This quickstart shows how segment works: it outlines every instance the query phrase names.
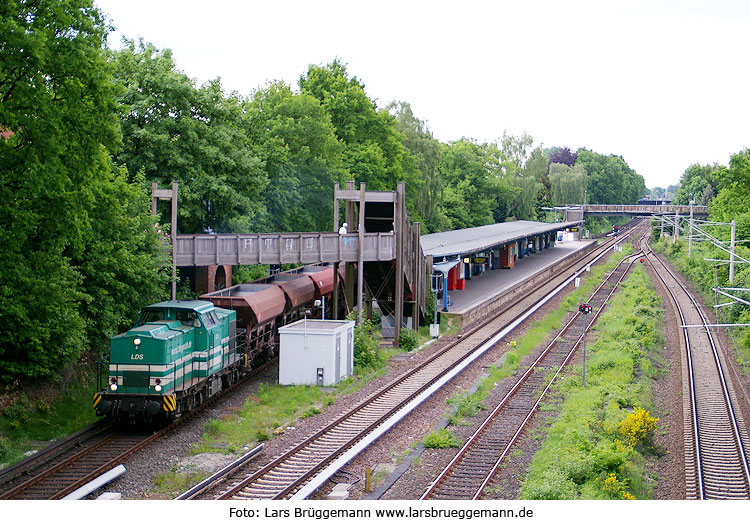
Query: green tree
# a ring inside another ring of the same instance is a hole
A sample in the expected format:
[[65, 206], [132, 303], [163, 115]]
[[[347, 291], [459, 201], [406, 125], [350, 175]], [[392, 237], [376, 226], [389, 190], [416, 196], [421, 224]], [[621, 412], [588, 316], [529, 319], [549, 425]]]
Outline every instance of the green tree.
[[572, 167], [561, 163], [551, 163], [549, 169], [549, 176], [551, 188], [552, 201], [554, 205], [560, 206], [568, 204], [583, 204], [588, 182], [588, 176], [582, 164], [576, 164]]
[[178, 218], [179, 232], [195, 233], [210, 229], [220, 233], [260, 230], [265, 211], [258, 195], [266, 182], [261, 161], [257, 157], [243, 126], [243, 100], [235, 94], [225, 96], [218, 80], [214, 80], [199, 88], [183, 73], [176, 69], [170, 50], [158, 50], [150, 43], [127, 41], [125, 48], [113, 54], [115, 80], [124, 87], [120, 98], [123, 147], [116, 157], [117, 163], [126, 165], [131, 175], [143, 170], [146, 182], [155, 181], [166, 187], [172, 181], [179, 182]]
[[443, 213], [450, 223], [450, 230], [490, 224], [504, 220], [508, 214], [507, 204], [518, 195], [519, 189], [511, 185], [508, 178], [504, 175], [501, 163], [501, 152], [495, 144], [479, 144], [473, 140], [463, 139], [449, 144], [443, 144], [439, 171], [444, 184], [444, 200], [442, 206]]
[[505, 159], [510, 161], [519, 168], [525, 167], [532, 154], [533, 138], [525, 131], [519, 138], [504, 131], [501, 143], [501, 150]]
[[634, 204], [645, 195], [646, 189], [643, 177], [630, 168], [623, 158], [617, 155], [604, 155], [582, 148], [577, 152], [577, 162], [583, 166], [589, 176], [587, 202], [591, 204]]
[[262, 224], [270, 231], [317, 231], [330, 230], [333, 217], [332, 193], [335, 183], [342, 184], [347, 174], [342, 158], [344, 146], [336, 137], [329, 115], [317, 99], [307, 94], [293, 93], [290, 87], [283, 83], [277, 82], [255, 92], [252, 99], [244, 105], [249, 136], [264, 164], [264, 169], [268, 184], [261, 193], [269, 218]]
[[736, 238], [742, 240], [750, 239], [750, 149], [731, 155], [729, 167], [717, 169], [714, 175], [719, 188], [719, 192], [709, 205], [709, 215], [711, 220], [722, 222], [730, 222], [735, 219], [736, 225]]
[[397, 131], [395, 118], [386, 109], [378, 110], [374, 101], [367, 96], [364, 85], [355, 77], [349, 78], [345, 65], [337, 59], [325, 67], [312, 65], [299, 81], [301, 92], [316, 98], [330, 115], [337, 137], [344, 145], [343, 159], [346, 169], [356, 182], [366, 182], [367, 188], [374, 190], [394, 190], [399, 181], [405, 181], [409, 200], [413, 205], [413, 196], [421, 187], [419, 170], [410, 152], [404, 147], [402, 134]]
[[113, 87], [110, 81], [110, 72], [103, 50], [107, 29], [101, 14], [89, 0], [9, 0], [0, 5], [0, 125], [5, 133], [0, 141], [0, 356], [0, 378], [5, 381], [17, 378], [49, 376], [58, 368], [79, 355], [86, 342], [85, 320], [79, 313], [84, 277], [72, 264], [83, 259], [92, 226], [90, 211], [95, 200], [94, 193], [103, 171], [101, 161], [102, 145], [111, 148], [117, 144], [118, 134]]
[[675, 193], [674, 204], [688, 204], [691, 197], [697, 202], [694, 203], [705, 205], [712, 199], [717, 186], [717, 173], [721, 168], [716, 164], [703, 166], [699, 164], [693, 164], [687, 168], [681, 177], [679, 189]]
[[125, 167], [110, 173], [108, 155], [103, 151], [100, 160], [103, 177], [92, 190], [93, 201], [89, 215], [91, 222], [91, 231], [86, 248], [81, 259], [73, 260], [73, 264], [83, 279], [80, 311], [86, 322], [88, 345], [100, 353], [108, 351], [110, 337], [132, 326], [135, 318], [142, 307], [168, 298], [168, 283], [171, 272], [168, 240], [154, 230], [154, 219], [150, 211], [150, 196], [140, 174], [130, 183]]
[[418, 220], [423, 222], [423, 232], [429, 233], [441, 231], [445, 228], [446, 219], [440, 213], [440, 205], [442, 197], [443, 185], [438, 170], [440, 162], [441, 148], [440, 142], [433, 137], [425, 122], [414, 116], [411, 106], [407, 103], [394, 101], [386, 107], [396, 118], [397, 128], [404, 138], [404, 144], [414, 158], [421, 174], [421, 186], [414, 195], [414, 206], [410, 213], [412, 220]]
[[543, 180], [546, 173], [546, 158], [540, 149], [532, 150], [533, 138], [527, 133], [523, 133], [519, 138], [509, 134], [505, 131], [503, 136], [500, 159], [503, 174], [518, 191], [507, 200], [507, 216], [518, 219], [535, 219], [537, 215], [537, 209], [539, 196], [544, 187]]
[[536, 219], [543, 219], [545, 214], [543, 208], [553, 207], [551, 191], [551, 185], [549, 175], [549, 160], [545, 154], [544, 149], [540, 146], [533, 151], [524, 169], [524, 174], [528, 177], [533, 177], [538, 184], [538, 194], [536, 199], [535, 212]]

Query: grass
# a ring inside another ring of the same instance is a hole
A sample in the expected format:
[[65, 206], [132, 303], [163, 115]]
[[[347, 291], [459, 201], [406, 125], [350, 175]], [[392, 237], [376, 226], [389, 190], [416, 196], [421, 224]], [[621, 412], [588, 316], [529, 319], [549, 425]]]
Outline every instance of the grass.
[[0, 463], [5, 464], [19, 460], [28, 451], [39, 447], [40, 443], [61, 438], [94, 422], [96, 418], [92, 406], [92, 397], [95, 391], [95, 382], [76, 382], [56, 399], [38, 397], [33, 401], [23, 392], [16, 394], [11, 398], [7, 396], [0, 415]]
[[246, 447], [251, 447], [279, 433], [285, 428], [291, 426], [300, 418], [316, 414], [336, 399], [333, 395], [324, 393], [319, 387], [307, 385], [293, 386], [282, 386], [275, 384], [262, 384], [258, 392], [249, 398], [240, 409], [231, 414], [226, 414], [220, 419], [212, 420], [206, 423], [202, 441], [193, 448], [193, 453], [214, 452], [234, 453]]
[[[664, 342], [659, 331], [662, 324], [659, 298], [654, 293], [650, 280], [641, 267], [637, 267], [595, 326], [598, 339], [587, 352], [589, 356], [586, 377], [587, 387], [581, 385], [581, 369], [577, 366], [575, 376], [565, 376], [555, 387], [562, 399], [559, 416], [549, 428], [544, 443], [533, 459], [521, 491], [522, 499], [651, 499], [653, 481], [646, 471], [646, 461], [657, 453], [650, 443], [650, 435], [657, 423], [646, 412], [652, 407], [650, 390], [653, 380], [664, 373], [658, 367], [664, 363], [656, 353]], [[628, 435], [628, 426], [645, 426], [637, 437]]]
[[509, 343], [511, 347], [504, 356], [501, 367], [491, 366], [487, 377], [480, 383], [476, 391], [471, 394], [467, 392], [449, 398], [448, 403], [454, 408], [448, 419], [451, 425], [460, 425], [465, 423], [465, 418], [475, 416], [483, 407], [482, 403], [497, 382], [513, 374], [519, 368], [522, 359], [546, 340], [550, 333], [560, 329], [568, 312], [577, 310], [579, 303], [587, 299], [603, 279], [608, 272], [629, 251], [627, 247], [623, 253], [611, 253], [604, 262], [592, 268], [591, 272], [584, 276], [581, 286], [577, 290], [566, 297], [557, 308], [547, 313], [538, 321], [534, 323], [524, 335]]
[[443, 428], [427, 435], [423, 441], [424, 448], [451, 448], [460, 447], [462, 443], [452, 432]]
[[[704, 301], [705, 305], [709, 307], [719, 303], [728, 302], [728, 298], [718, 297], [711, 288], [729, 285], [727, 265], [709, 261], [705, 259], [726, 259], [727, 255], [706, 243], [694, 242], [692, 256], [688, 258], [687, 242], [683, 238], [673, 243], [670, 237], [665, 237], [652, 244], [654, 251], [666, 256], [667, 260], [685, 277], [689, 279]], [[731, 338], [736, 350], [736, 361], [744, 374], [750, 373], [750, 328], [727, 328], [723, 331]], [[714, 310], [719, 322], [743, 323], [750, 322], [750, 309], [740, 303]], [[750, 287], [750, 269], [737, 264], [734, 287]], [[748, 250], [738, 245], [737, 252], [747, 257]]]
[[209, 473], [202, 471], [193, 471], [177, 472], [173, 470], [172, 472], [159, 474], [155, 477], [153, 492], [161, 496], [168, 498], [173, 498], [188, 490], [194, 485], [210, 476]]

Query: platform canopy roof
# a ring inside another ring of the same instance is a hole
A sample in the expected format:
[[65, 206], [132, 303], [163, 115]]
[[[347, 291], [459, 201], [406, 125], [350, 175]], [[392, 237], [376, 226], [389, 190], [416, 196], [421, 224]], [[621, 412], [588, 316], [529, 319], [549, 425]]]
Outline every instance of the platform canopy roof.
[[559, 223], [549, 223], [530, 221], [514, 221], [425, 235], [420, 236], [420, 242], [425, 255], [431, 255], [435, 258], [454, 256], [465, 256], [530, 237], [556, 231], [575, 226], [580, 225], [583, 221], [575, 221]]
[[442, 273], [447, 276], [449, 271], [454, 267], [460, 263], [460, 260], [456, 259], [453, 260], [437, 262], [433, 264], [433, 271], [436, 271]]

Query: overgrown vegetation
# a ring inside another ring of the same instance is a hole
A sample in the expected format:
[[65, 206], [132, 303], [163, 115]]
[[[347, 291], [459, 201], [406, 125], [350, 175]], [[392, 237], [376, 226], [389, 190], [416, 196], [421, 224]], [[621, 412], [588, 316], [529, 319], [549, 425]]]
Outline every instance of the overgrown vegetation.
[[153, 491], [157, 494], [165, 496], [165, 498], [172, 498], [187, 491], [193, 485], [207, 478], [210, 474], [204, 471], [190, 470], [189, 471], [175, 472], [158, 474], [155, 478]]
[[497, 382], [511, 375], [519, 368], [521, 360], [542, 342], [554, 330], [560, 329], [563, 324], [563, 320], [568, 313], [575, 310], [579, 303], [587, 299], [604, 277], [622, 257], [626, 253], [632, 251], [632, 246], [626, 245], [623, 253], [611, 253], [604, 263], [599, 264], [592, 268], [591, 272], [584, 276], [582, 285], [573, 293], [565, 297], [557, 308], [547, 312], [543, 318], [533, 324], [525, 334], [516, 340], [509, 342], [510, 347], [503, 357], [503, 361], [501, 367], [491, 366], [487, 375], [480, 383], [475, 392], [465, 392], [449, 398], [448, 404], [454, 408], [449, 417], [449, 424], [454, 425], [460, 425], [465, 423], [465, 417], [474, 417], [484, 408], [483, 402]]
[[221, 418], [206, 423], [203, 442], [194, 447], [193, 453], [210, 452], [223, 452], [232, 453], [254, 445], [258, 442], [269, 439], [279, 429], [283, 429], [294, 424], [301, 416], [312, 414], [314, 410], [320, 410], [336, 400], [334, 394], [323, 393], [319, 387], [306, 385], [285, 386], [263, 383], [255, 395], [248, 399], [239, 410], [231, 411]]
[[565, 377], [555, 386], [561, 400], [560, 415], [548, 430], [545, 442], [533, 459], [521, 491], [523, 499], [618, 499], [651, 498], [653, 485], [645, 468], [646, 459], [659, 453], [652, 443], [651, 437], [657, 421], [649, 411], [652, 407], [650, 390], [653, 380], [661, 375], [662, 361], [656, 353], [663, 341], [660, 331], [662, 323], [659, 297], [654, 293], [650, 280], [641, 267], [637, 267], [612, 301], [607, 312], [601, 316], [595, 327], [597, 340], [587, 351], [586, 387], [582, 387], [580, 365], [574, 375]]
[[407, 351], [410, 351], [417, 347], [418, 343], [418, 336], [417, 332], [410, 328], [404, 328], [400, 330], [399, 339], [399, 347]]
[[[727, 260], [727, 253], [707, 243], [694, 242], [690, 259], [688, 256], [688, 244], [684, 237], [674, 242], [671, 236], [658, 239], [659, 229], [656, 225], [652, 231], [658, 240], [651, 245], [654, 250], [666, 256], [682, 275], [687, 278], [698, 291], [709, 306], [723, 304], [730, 300], [715, 293], [712, 289], [724, 286], [744, 288], [750, 288], [750, 267], [737, 265], [734, 282], [730, 284], [728, 278], [728, 264], [713, 260]], [[732, 329], [728, 328], [724, 331], [733, 341], [737, 349], [737, 362], [745, 374], [750, 370], [750, 327]], [[718, 321], [729, 323], [750, 323], [750, 307], [739, 302], [730, 306], [720, 307], [715, 310]], [[736, 249], [737, 254], [750, 260], [750, 249], [739, 246]]]
[[[64, 436], [78, 430], [95, 421], [95, 415], [90, 401], [94, 391], [94, 385], [83, 380], [77, 380], [70, 383], [58, 397], [51, 399], [45, 394], [40, 394], [34, 398], [30, 398], [22, 392], [4, 394], [0, 407], [0, 464], [11, 462], [20, 459], [25, 452], [39, 447], [43, 442]], [[48, 395], [58, 395], [52, 392]]]
[[[363, 318], [361, 322], [355, 326], [354, 336], [354, 364], [355, 374], [360, 374], [364, 371], [376, 370], [382, 368], [387, 360], [387, 358], [378, 347], [374, 335], [374, 327], [370, 320]], [[351, 320], [356, 319], [356, 314], [351, 314], [347, 318]]]
[[432, 432], [426, 436], [422, 443], [425, 448], [433, 448], [437, 449], [442, 448], [461, 447], [461, 441], [455, 437], [455, 435], [449, 430], [443, 428], [436, 431]]

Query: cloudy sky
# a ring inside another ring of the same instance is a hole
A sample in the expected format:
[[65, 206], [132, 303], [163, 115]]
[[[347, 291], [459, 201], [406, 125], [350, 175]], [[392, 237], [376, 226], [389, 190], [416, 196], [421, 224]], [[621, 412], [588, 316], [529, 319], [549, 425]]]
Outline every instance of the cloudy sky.
[[750, 2], [723, 0], [608, 1], [550, 0], [486, 1], [296, 1], [269, 2], [214, 0], [93, 0], [109, 17], [116, 30], [110, 37], [111, 46], [120, 47], [120, 38], [143, 39], [161, 48], [172, 48], [178, 68], [199, 83], [220, 76], [224, 89], [248, 95], [271, 80], [283, 80], [294, 86], [310, 64], [327, 64], [337, 57], [347, 64], [349, 75], [361, 79], [369, 96], [383, 106], [392, 100], [407, 101], [439, 140], [446, 142], [466, 137], [489, 142], [501, 138], [504, 131], [514, 135], [531, 134], [536, 145], [585, 147], [601, 153], [621, 155], [635, 171], [644, 176], [648, 187], [675, 185], [689, 164], [728, 163], [731, 154], [750, 146], [750, 69], [746, 66], [750, 40]]

